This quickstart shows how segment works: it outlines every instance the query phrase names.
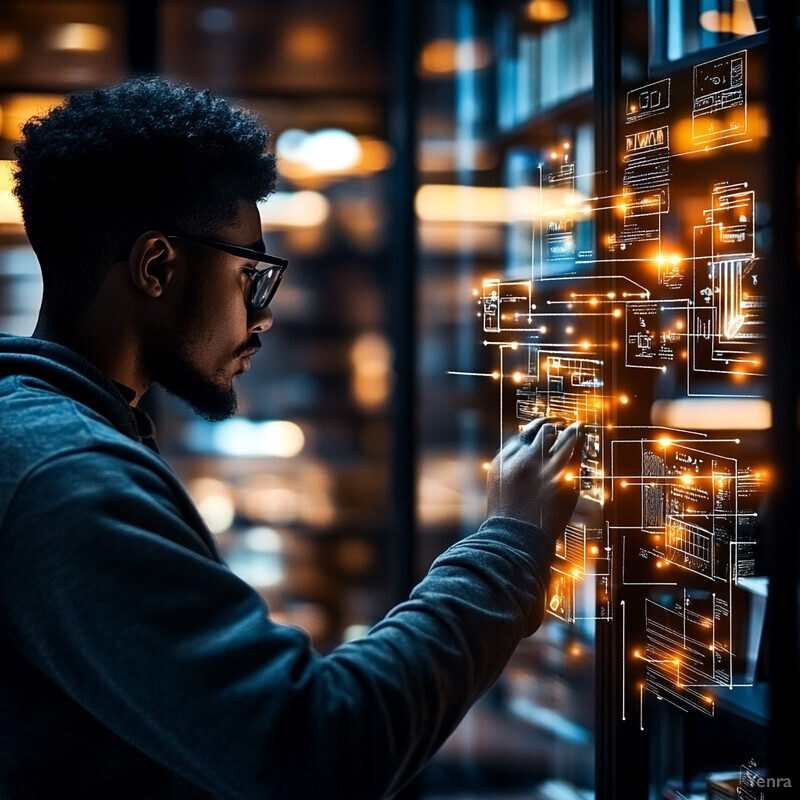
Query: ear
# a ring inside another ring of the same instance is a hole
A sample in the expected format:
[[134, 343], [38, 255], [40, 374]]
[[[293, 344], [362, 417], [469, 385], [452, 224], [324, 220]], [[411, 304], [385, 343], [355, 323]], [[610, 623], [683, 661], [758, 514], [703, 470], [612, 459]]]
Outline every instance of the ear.
[[166, 236], [156, 231], [147, 231], [139, 236], [135, 242], [129, 254], [128, 265], [131, 279], [134, 286], [153, 298], [160, 297], [173, 277], [177, 260], [176, 253]]

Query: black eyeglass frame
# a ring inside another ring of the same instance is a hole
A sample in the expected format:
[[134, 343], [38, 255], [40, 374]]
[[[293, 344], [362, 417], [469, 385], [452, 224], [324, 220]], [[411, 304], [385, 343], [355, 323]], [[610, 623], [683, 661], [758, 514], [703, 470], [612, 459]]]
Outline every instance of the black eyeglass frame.
[[[277, 268], [277, 272], [266, 268], [254, 270], [251, 279], [253, 283], [253, 289], [247, 302], [248, 308], [254, 311], [260, 311], [268, 307], [277, 290], [288, 264], [288, 260], [255, 249], [186, 234], [168, 234], [166, 238], [180, 240], [207, 246], [238, 257], [267, 264]], [[263, 297], [256, 302], [255, 301], [263, 291]], [[266, 285], [262, 291], [261, 286], [265, 281]]]

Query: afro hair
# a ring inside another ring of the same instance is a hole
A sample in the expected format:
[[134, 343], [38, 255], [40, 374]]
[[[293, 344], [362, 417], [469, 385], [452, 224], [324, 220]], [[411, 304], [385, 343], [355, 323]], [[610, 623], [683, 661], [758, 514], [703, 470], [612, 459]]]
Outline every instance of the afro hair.
[[266, 152], [270, 133], [253, 115], [206, 91], [156, 78], [135, 78], [117, 85], [74, 94], [44, 115], [31, 118], [22, 128], [23, 139], [16, 145], [15, 193], [20, 202], [27, 236], [40, 262], [46, 298], [59, 305], [90, 302], [110, 264], [126, 258], [137, 237], [146, 230], [206, 235], [234, 218], [239, 200], [262, 201], [274, 190], [277, 178], [274, 156]]

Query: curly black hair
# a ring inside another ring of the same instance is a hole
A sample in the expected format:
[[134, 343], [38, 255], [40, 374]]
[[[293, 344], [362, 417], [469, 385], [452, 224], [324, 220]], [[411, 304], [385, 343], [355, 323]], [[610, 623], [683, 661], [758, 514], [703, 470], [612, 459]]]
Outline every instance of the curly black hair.
[[136, 238], [146, 230], [208, 235], [234, 218], [239, 200], [262, 200], [274, 191], [277, 176], [274, 156], [266, 152], [270, 133], [253, 115], [206, 91], [158, 78], [135, 78], [119, 84], [70, 95], [63, 104], [29, 120], [22, 128], [23, 138], [16, 146], [15, 194], [20, 201], [26, 232], [42, 268], [45, 300], [60, 308], [83, 306], [93, 298], [110, 263], [126, 259]]

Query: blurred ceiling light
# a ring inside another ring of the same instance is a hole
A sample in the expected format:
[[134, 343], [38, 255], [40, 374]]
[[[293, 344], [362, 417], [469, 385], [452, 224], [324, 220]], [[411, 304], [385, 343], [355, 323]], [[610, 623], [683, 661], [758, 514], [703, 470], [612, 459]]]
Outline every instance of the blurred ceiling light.
[[651, 421], [656, 426], [682, 429], [701, 430], [763, 430], [771, 427], [771, 406], [768, 401], [755, 398], [715, 397], [713, 398], [687, 398], [672, 400], [661, 400], [654, 402], [651, 411]]
[[198, 21], [201, 28], [205, 31], [211, 33], [220, 34], [230, 32], [235, 26], [235, 16], [234, 12], [227, 8], [219, 7], [209, 7], [201, 11], [198, 17]]
[[111, 40], [110, 31], [105, 27], [100, 25], [88, 23], [67, 23], [54, 27], [47, 39], [47, 47], [52, 50], [97, 52], [107, 49]]
[[282, 162], [297, 165], [309, 173], [326, 173], [345, 172], [356, 166], [361, 158], [361, 145], [355, 136], [344, 130], [329, 128], [310, 133], [297, 129], [288, 129], [279, 136], [276, 143], [276, 152]]
[[2, 137], [14, 141], [18, 140], [21, 135], [21, 128], [31, 117], [45, 113], [50, 109], [63, 101], [63, 96], [57, 95], [35, 95], [21, 94], [4, 98], [0, 120], [0, 133]]
[[458, 42], [451, 39], [442, 38], [428, 42], [422, 49], [419, 60], [419, 69], [422, 74], [437, 77], [450, 75], [458, 71], [478, 70], [487, 67], [491, 62], [491, 49], [484, 40], [464, 39]]
[[381, 171], [390, 167], [394, 160], [394, 155], [393, 150], [389, 144], [381, 140], [370, 137], [358, 137], [361, 153], [361, 157], [357, 166], [359, 170], [368, 173]]
[[12, 191], [13, 187], [13, 172], [14, 162], [10, 160], [2, 160], [0, 163], [0, 224], [18, 225], [22, 225], [22, 219], [21, 210], [18, 202]]
[[284, 47], [290, 58], [300, 61], [321, 61], [331, 57], [335, 47], [335, 41], [328, 30], [320, 26], [314, 25], [298, 25], [289, 29], [284, 38]]
[[304, 446], [305, 441], [302, 429], [294, 422], [278, 420], [258, 422], [242, 418], [235, 418], [221, 422], [212, 424], [198, 420], [192, 421], [187, 428], [187, 445], [196, 452], [211, 452], [233, 456], [271, 456], [283, 458], [290, 458], [300, 453]]
[[227, 530], [233, 522], [235, 515], [235, 509], [230, 489], [224, 482], [212, 478], [202, 477], [189, 481], [187, 488], [207, 526], [213, 533], [218, 534]]
[[273, 528], [266, 526], [255, 526], [243, 532], [242, 537], [242, 544], [249, 550], [264, 553], [280, 553], [283, 549], [283, 543], [280, 534]]
[[18, 60], [22, 52], [22, 42], [20, 36], [15, 33], [0, 33], [0, 64], [9, 64]]
[[732, 11], [724, 11], [710, 10], [700, 13], [699, 21], [702, 28], [710, 32], [721, 33], [729, 33], [741, 36], [746, 36], [756, 33], [757, 29], [753, 18], [748, 0], [733, 0]]
[[557, 218], [569, 213], [568, 209], [585, 200], [583, 196], [569, 188], [549, 187], [538, 188], [532, 187], [480, 187], [460, 185], [426, 184], [420, 187], [416, 195], [415, 208], [418, 216], [422, 221], [480, 223], [499, 224], [517, 221], [535, 222], [542, 218]]
[[380, 408], [388, 401], [391, 385], [391, 372], [392, 350], [387, 340], [382, 334], [375, 332], [366, 332], [357, 337], [352, 346], [350, 353], [350, 359], [352, 367], [351, 389], [358, 404], [367, 408]]
[[302, 430], [296, 423], [281, 420], [257, 422], [241, 418], [235, 418], [214, 425], [212, 437], [215, 451], [226, 455], [245, 456], [271, 456], [285, 458], [296, 456], [303, 448], [305, 442]]
[[570, 12], [569, 5], [565, 0], [532, 0], [526, 5], [525, 13], [528, 20], [537, 23], [551, 23], [563, 20], [568, 17]]
[[328, 219], [330, 212], [330, 204], [325, 196], [315, 191], [306, 190], [297, 192], [277, 192], [258, 204], [263, 228], [310, 228], [320, 226]]

